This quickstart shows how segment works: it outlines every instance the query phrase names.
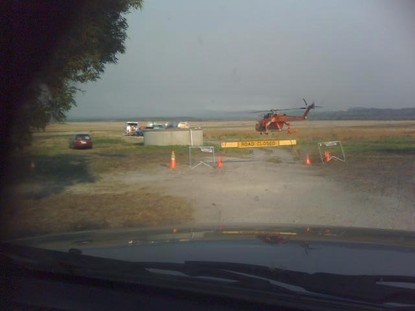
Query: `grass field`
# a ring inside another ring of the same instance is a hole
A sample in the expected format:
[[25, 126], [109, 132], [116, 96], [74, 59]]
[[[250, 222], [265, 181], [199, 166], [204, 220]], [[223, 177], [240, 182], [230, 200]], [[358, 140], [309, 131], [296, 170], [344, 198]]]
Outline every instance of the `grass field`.
[[[186, 223], [192, 221], [192, 206], [187, 200], [179, 196], [164, 195], [156, 180], [151, 180], [152, 173], [161, 169], [167, 172], [171, 153], [174, 148], [178, 163], [188, 163], [188, 150], [186, 146], [163, 147], [153, 146], [144, 146], [141, 138], [123, 136], [123, 122], [71, 122], [51, 125], [43, 132], [35, 133], [32, 146], [14, 156], [12, 168], [13, 173], [8, 190], [9, 204], [4, 211], [2, 228], [10, 235], [16, 236], [78, 230]], [[253, 150], [247, 149], [220, 149], [220, 141], [259, 139], [297, 139], [298, 145], [291, 150], [298, 161], [303, 161], [307, 153], [314, 164], [320, 167], [320, 174], [344, 183], [348, 187], [386, 194], [393, 194], [399, 186], [400, 193], [410, 200], [414, 199], [415, 179], [415, 122], [351, 122], [319, 121], [301, 123], [290, 136], [284, 132], [262, 137], [253, 130], [254, 122], [212, 122], [193, 123], [192, 126], [203, 127], [205, 144], [214, 145], [221, 156], [248, 157]], [[321, 163], [317, 142], [341, 140], [347, 159], [345, 163], [333, 161], [326, 165]], [[73, 150], [68, 148], [68, 138], [72, 132], [90, 131], [94, 140], [94, 148], [90, 150]], [[120, 182], [124, 173], [135, 172], [151, 177], [146, 186]], [[276, 158], [274, 163], [281, 163]]]

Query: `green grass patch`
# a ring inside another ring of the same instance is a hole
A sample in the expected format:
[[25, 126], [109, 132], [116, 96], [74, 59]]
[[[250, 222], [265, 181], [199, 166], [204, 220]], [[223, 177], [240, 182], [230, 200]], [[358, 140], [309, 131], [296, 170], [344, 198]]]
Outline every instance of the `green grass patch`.
[[132, 146], [132, 144], [126, 141], [121, 138], [108, 137], [102, 136], [97, 136], [93, 138], [94, 145], [99, 147], [100, 146], [111, 147], [115, 145], [118, 147], [121, 145], [122, 146]]
[[379, 154], [395, 154], [406, 155], [415, 154], [415, 144], [412, 138], [405, 138], [388, 137], [390, 138], [375, 139], [377, 140], [372, 139], [348, 140], [344, 145], [345, 152], [354, 154], [359, 153], [370, 154], [374, 153]]

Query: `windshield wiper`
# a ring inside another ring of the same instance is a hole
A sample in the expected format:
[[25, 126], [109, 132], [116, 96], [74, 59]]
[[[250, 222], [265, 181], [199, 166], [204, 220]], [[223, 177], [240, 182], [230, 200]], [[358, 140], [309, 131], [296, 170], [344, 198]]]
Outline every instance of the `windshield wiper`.
[[[181, 278], [186, 277], [205, 277], [204, 281], [227, 281], [233, 284], [248, 288], [254, 288], [264, 290], [271, 290], [271, 281], [251, 276], [247, 276], [237, 273], [218, 268], [206, 267], [198, 263], [186, 262], [187, 263], [131, 262], [85, 255], [80, 252], [72, 249], [67, 253], [59, 251], [41, 249], [24, 246], [8, 244], [5, 248], [4, 243], [0, 249], [0, 259], [3, 264], [12, 264], [15, 268], [52, 273], [59, 273], [83, 276], [116, 278], [131, 281], [154, 280], [155, 276], [171, 279], [173, 277]], [[282, 287], [279, 289], [283, 292], [289, 293], [290, 291]]]
[[232, 289], [236, 288], [248, 289], [264, 293], [273, 293], [303, 296], [336, 298], [374, 304], [402, 304], [415, 306], [415, 289], [398, 287], [392, 284], [397, 283], [404, 283], [415, 287], [415, 277], [410, 276], [376, 275], [345, 275], [326, 273], [309, 273], [279, 269], [266, 266], [227, 262], [187, 261], [183, 263], [145, 262], [131, 262], [83, 255], [78, 252], [72, 252], [68, 253], [15, 245], [0, 248], [0, 255], [3, 263], [12, 263], [24, 268], [39, 271], [126, 281], [130, 282], [162, 286], [171, 281], [176, 285], [178, 280], [185, 282], [184, 287], [196, 284], [208, 285], [221, 283], [221, 288]]
[[[211, 277], [229, 279], [238, 282], [238, 285], [247, 286], [251, 286], [256, 289], [271, 290], [278, 284], [279, 291], [283, 288], [283, 284], [291, 286], [286, 290], [292, 292], [292, 286], [296, 286], [310, 293], [315, 293], [350, 299], [376, 303], [398, 303], [415, 305], [415, 277], [409, 276], [379, 275], [346, 275], [326, 273], [310, 273], [286, 270], [262, 266], [248, 264], [224, 262], [212, 262], [188, 261], [182, 264], [170, 263], [139, 262], [138, 265], [147, 269], [152, 269], [170, 271], [178, 271], [190, 277]], [[395, 283], [404, 283], [412, 286], [412, 288], [395, 287]]]

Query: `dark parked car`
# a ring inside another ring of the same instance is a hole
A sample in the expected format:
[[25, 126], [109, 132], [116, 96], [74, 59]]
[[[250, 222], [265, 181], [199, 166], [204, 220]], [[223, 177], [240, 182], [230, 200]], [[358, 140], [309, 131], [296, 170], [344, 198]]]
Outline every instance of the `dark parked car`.
[[90, 134], [86, 133], [79, 133], [72, 135], [69, 139], [69, 148], [76, 149], [91, 149], [93, 146], [93, 142], [91, 137]]
[[134, 135], [135, 136], [143, 137], [144, 135], [144, 133], [142, 129], [138, 129], [138, 131], [137, 129]]

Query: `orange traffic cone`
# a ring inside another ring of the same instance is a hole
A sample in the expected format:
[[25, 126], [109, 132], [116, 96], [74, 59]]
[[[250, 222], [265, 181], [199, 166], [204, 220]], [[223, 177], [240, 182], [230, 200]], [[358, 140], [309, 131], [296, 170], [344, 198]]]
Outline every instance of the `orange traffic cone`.
[[173, 150], [171, 154], [170, 169], [174, 169], [176, 168], [176, 164], [175, 153]]
[[307, 154], [306, 159], [306, 163], [307, 165], [311, 165], [311, 161], [309, 155], [310, 154]]
[[325, 161], [328, 162], [331, 160], [331, 155], [329, 151], [325, 151], [325, 155], [324, 158], [325, 156]]
[[217, 159], [217, 168], [221, 169], [223, 166], [222, 158], [219, 156]]

